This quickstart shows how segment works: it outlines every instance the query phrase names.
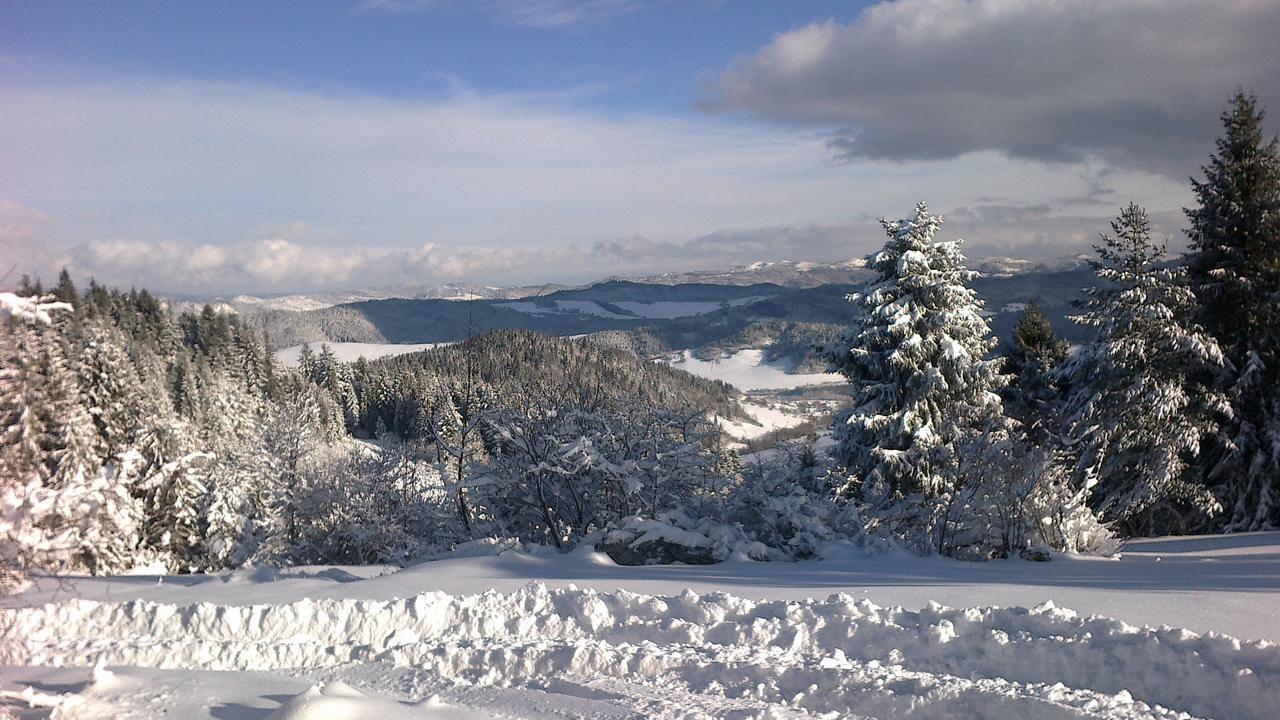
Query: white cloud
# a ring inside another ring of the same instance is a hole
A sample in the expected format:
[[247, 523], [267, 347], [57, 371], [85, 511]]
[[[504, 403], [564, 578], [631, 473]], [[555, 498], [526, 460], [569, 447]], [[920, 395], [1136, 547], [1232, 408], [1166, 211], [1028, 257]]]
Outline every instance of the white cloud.
[[36, 267], [48, 266], [51, 257], [40, 237], [41, 228], [50, 220], [46, 213], [0, 196], [0, 289], [15, 286], [22, 271], [29, 272]]
[[161, 241], [115, 238], [92, 240], [71, 250], [68, 263], [78, 274], [104, 277], [120, 283], [155, 285], [171, 290], [205, 290], [223, 287], [255, 287], [292, 286], [319, 287], [340, 285], [351, 278], [352, 273], [371, 261], [367, 252], [311, 247], [296, 241], [304, 233], [305, 224], [290, 224], [289, 233], [237, 242], [227, 246], [169, 240]]
[[831, 21], [813, 24], [785, 33], [708, 82], [707, 107], [723, 110], [746, 110], [774, 120], [840, 130], [832, 145], [847, 158], [929, 159], [950, 158], [981, 150], [998, 150], [1017, 156], [1056, 161], [1101, 155], [1113, 162], [1162, 171], [1181, 178], [1194, 172], [1218, 128], [1217, 117], [1238, 86], [1259, 93], [1265, 103], [1280, 104], [1280, 3], [1251, 0], [1050, 0], [899, 0], [870, 6], [847, 25]]
[[80, 271], [108, 283], [145, 285], [172, 291], [285, 291], [464, 279], [475, 283], [544, 282], [775, 259], [833, 260], [860, 255], [881, 241], [871, 218], [904, 213], [922, 198], [939, 210], [980, 205], [986, 196], [1048, 207], [1047, 215], [1059, 214], [1071, 197], [1086, 203], [1071, 215], [1108, 214], [1130, 198], [1156, 210], [1175, 210], [1189, 195], [1184, 184], [1145, 173], [1096, 165], [1062, 166], [1008, 159], [998, 153], [973, 153], [951, 161], [830, 163], [823, 136], [710, 118], [614, 117], [573, 109], [539, 99], [466, 95], [434, 101], [296, 92], [273, 87], [193, 82], [121, 82], [30, 87], [0, 82], [0, 107], [23, 107], [0, 123], [0, 195], [48, 212], [48, 220], [14, 225], [50, 248], [42, 260], [23, 257], [23, 271], [56, 272], [58, 259], [67, 254]]
[[35, 238], [39, 227], [48, 220], [47, 214], [36, 209], [27, 207], [14, 201], [0, 198], [0, 243], [27, 241]]

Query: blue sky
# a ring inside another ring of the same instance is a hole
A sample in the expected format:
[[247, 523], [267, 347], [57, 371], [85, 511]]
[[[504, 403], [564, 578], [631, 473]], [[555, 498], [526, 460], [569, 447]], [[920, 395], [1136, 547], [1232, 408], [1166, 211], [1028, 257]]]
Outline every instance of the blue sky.
[[417, 99], [442, 97], [463, 88], [482, 93], [574, 93], [578, 103], [606, 112], [692, 113], [699, 73], [719, 71], [733, 58], [763, 45], [779, 32], [831, 18], [845, 21], [855, 16], [860, 4], [843, 2], [755, 2], [736, 4], [711, 0], [649, 4], [604, 2], [575, 21], [555, 13], [585, 3], [547, 3], [541, 14], [530, 8], [528, 17], [508, 17], [516, 12], [464, 1], [366, 3], [328, 0], [314, 3], [244, 2], [13, 3], [6, 6], [0, 41], [9, 55], [18, 57], [20, 73], [34, 81], [73, 74], [253, 82], [319, 92], [355, 92]]
[[882, 242], [875, 218], [905, 214], [920, 199], [949, 216], [943, 234], [966, 237], [970, 255], [1054, 256], [1083, 251], [1122, 204], [1143, 202], [1174, 247], [1180, 242], [1181, 206], [1190, 202], [1186, 180], [1211, 151], [1218, 113], [1237, 86], [1255, 91], [1266, 106], [1280, 99], [1278, 4], [1179, 0], [1036, 2], [1029, 0], [897, 0], [879, 3], [598, 0], [352, 0], [308, 3], [264, 2], [0, 3], [0, 217], [0, 268], [51, 276], [62, 265], [107, 282], [202, 293], [270, 292], [443, 283], [500, 284], [565, 281], [781, 259], [836, 260], [865, 254]]

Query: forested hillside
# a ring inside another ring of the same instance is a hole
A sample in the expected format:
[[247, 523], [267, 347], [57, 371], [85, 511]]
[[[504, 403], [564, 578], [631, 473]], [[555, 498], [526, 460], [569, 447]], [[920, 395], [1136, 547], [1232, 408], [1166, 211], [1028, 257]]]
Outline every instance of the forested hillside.
[[[120, 292], [93, 285], [81, 294], [65, 272], [50, 293], [34, 282], [4, 297], [0, 399], [0, 474], [6, 480], [0, 502], [0, 536], [8, 576], [35, 568], [110, 573], [158, 562], [177, 572], [259, 563], [404, 561], [476, 536], [515, 536], [558, 545], [637, 511], [649, 515], [699, 495], [708, 483], [723, 489], [735, 467], [708, 416], [738, 416], [735, 390], [594, 342], [510, 330], [481, 336], [457, 346], [376, 363], [341, 364], [326, 348], [306, 354], [300, 370], [276, 365], [262, 335], [232, 314], [172, 312], [147, 291]], [[355, 441], [355, 437], [380, 439], [381, 447]]]
[[[362, 412], [361, 428], [365, 434], [376, 435], [379, 427], [416, 438], [413, 419], [406, 417], [402, 408], [407, 398], [429, 397], [440, 386], [473, 382], [482, 394], [500, 403], [524, 396], [549, 395], [578, 406], [592, 408], [624, 402], [684, 412], [711, 413], [724, 417], [742, 417], [737, 401], [738, 392], [724, 383], [699, 378], [661, 363], [644, 362], [631, 352], [587, 339], [565, 339], [524, 330], [505, 330], [487, 333], [456, 345], [368, 362], [357, 362], [352, 369], [352, 385]], [[303, 372], [318, 376], [317, 359], [304, 353]]]

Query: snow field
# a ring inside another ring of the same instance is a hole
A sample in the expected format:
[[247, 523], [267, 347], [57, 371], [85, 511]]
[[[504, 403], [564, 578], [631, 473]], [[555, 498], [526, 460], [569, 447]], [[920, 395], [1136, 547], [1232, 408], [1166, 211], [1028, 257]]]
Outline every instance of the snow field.
[[[431, 343], [417, 344], [338, 342], [310, 343], [311, 349], [318, 354], [323, 346], [329, 347], [341, 362], [354, 362], [363, 357], [367, 360], [373, 360], [384, 357], [429, 350], [450, 343]], [[274, 354], [277, 361], [286, 366], [295, 368], [300, 366], [302, 345], [296, 345], [276, 351]]]
[[741, 408], [755, 421], [733, 420], [717, 416], [716, 421], [727, 435], [740, 440], [751, 440], [776, 430], [794, 427], [804, 422], [807, 418], [801, 413], [789, 412], [784, 408], [758, 403], [746, 398], [741, 404]]
[[831, 713], [869, 717], [1121, 718], [1166, 717], [1271, 718], [1280, 701], [1280, 646], [1176, 629], [1140, 629], [1113, 619], [1081, 616], [1057, 607], [952, 609], [933, 604], [919, 611], [883, 607], [839, 593], [822, 600], [754, 601], [723, 593], [658, 596], [571, 588], [555, 590], [536, 583], [510, 593], [456, 595], [434, 592], [396, 600], [329, 599], [243, 606], [81, 600], [0, 610], [0, 664], [12, 666], [132, 666], [209, 671], [339, 670], [372, 664], [402, 668], [457, 686], [533, 688], [548, 692], [603, 693], [657, 718], [737, 708], [747, 717], [806, 717]]
[[844, 383], [846, 379], [837, 373], [790, 373], [781, 364], [766, 362], [763, 357], [764, 351], [757, 348], [742, 350], [710, 361], [699, 359], [687, 350], [666, 361], [673, 367], [707, 379], [724, 381], [744, 391], [780, 389], [791, 389], [808, 385]]

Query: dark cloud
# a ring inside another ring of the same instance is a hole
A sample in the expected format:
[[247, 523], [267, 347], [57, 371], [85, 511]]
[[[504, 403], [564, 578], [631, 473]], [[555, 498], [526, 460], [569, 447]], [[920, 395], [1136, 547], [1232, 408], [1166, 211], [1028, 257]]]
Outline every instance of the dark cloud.
[[900, 0], [869, 7], [847, 26], [830, 21], [792, 30], [708, 81], [704, 107], [719, 111], [746, 110], [774, 120], [839, 129], [829, 144], [840, 159], [949, 159], [972, 151], [999, 150], [1015, 156], [1048, 161], [1074, 161], [1094, 154], [1114, 163], [1183, 177], [1194, 172], [1211, 147], [1226, 100], [1238, 87], [1258, 93], [1265, 105], [1280, 106], [1280, 3], [1251, 0], [1166, 0], [1041, 2], [1033, 0]]

